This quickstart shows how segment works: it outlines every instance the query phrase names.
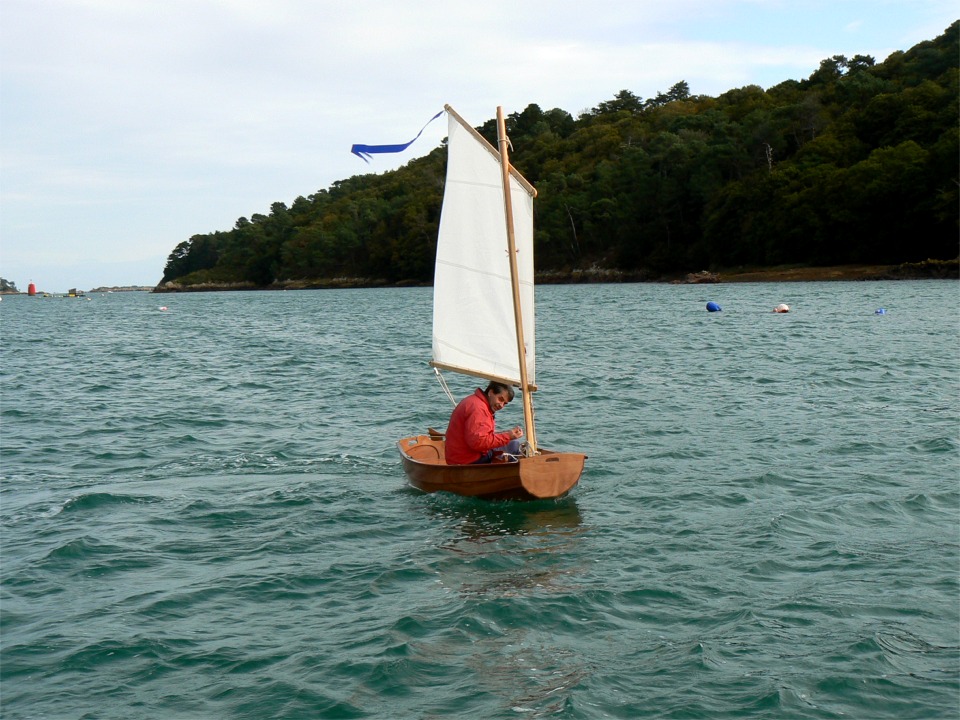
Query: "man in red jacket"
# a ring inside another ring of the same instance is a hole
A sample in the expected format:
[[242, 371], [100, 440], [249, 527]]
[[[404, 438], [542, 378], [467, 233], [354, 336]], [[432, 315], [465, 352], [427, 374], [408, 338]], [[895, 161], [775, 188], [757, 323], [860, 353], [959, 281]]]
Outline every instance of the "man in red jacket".
[[519, 453], [519, 439], [523, 434], [522, 428], [518, 426], [502, 433], [496, 433], [494, 414], [514, 398], [513, 388], [497, 382], [490, 382], [485, 392], [478, 389], [459, 403], [451, 415], [446, 434], [445, 450], [446, 463], [453, 465], [488, 463], [493, 459], [496, 451], [503, 451], [515, 455]]

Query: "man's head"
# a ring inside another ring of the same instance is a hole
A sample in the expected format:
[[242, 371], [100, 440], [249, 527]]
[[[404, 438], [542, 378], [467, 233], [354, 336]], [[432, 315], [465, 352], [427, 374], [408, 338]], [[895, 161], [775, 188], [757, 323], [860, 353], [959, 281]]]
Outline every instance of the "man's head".
[[507, 404], [514, 399], [515, 394], [513, 388], [498, 382], [491, 381], [485, 391], [486, 398], [492, 412], [495, 413]]

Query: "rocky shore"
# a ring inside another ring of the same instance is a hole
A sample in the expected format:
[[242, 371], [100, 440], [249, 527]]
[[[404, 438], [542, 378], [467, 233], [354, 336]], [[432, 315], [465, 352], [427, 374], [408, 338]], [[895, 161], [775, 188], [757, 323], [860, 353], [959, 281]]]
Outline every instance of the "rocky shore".
[[803, 281], [862, 281], [924, 279], [960, 279], [960, 258], [949, 261], [929, 260], [918, 263], [905, 263], [897, 265], [868, 265], [821, 267], [786, 267], [759, 269], [740, 269], [719, 273], [721, 282], [780, 282]]
[[[682, 284], [762, 282], [840, 281], [861, 281], [927, 279], [960, 279], [960, 258], [947, 261], [933, 260], [895, 265], [860, 265], [824, 267], [786, 266], [767, 268], [736, 268], [718, 271], [702, 271], [689, 273], [682, 276], [657, 276], [641, 271], [625, 271], [595, 267], [565, 271], [546, 271], [537, 273], [536, 282], [543, 285], [554, 284], [617, 283], [650, 282]], [[418, 283], [390, 283], [383, 279], [341, 277], [311, 281], [281, 281], [265, 287], [249, 283], [210, 283], [184, 285], [174, 282], [164, 283], [151, 290], [156, 293], [275, 290], [332, 289], [412, 286]]]

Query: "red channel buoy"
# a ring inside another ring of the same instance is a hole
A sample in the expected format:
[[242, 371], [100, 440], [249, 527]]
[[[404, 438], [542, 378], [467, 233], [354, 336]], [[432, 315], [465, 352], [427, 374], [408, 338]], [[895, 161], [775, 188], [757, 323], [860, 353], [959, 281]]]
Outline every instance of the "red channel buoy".
[[32, 281], [28, 286], [28, 295], [31, 296], [35, 296], [36, 294], [36, 286]]

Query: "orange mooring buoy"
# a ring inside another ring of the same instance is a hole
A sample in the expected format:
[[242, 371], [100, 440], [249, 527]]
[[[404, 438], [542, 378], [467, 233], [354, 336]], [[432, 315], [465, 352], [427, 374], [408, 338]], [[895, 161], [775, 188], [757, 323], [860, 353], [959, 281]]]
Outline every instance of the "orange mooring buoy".
[[28, 286], [28, 295], [31, 296], [35, 296], [36, 294], [36, 286], [32, 281]]

